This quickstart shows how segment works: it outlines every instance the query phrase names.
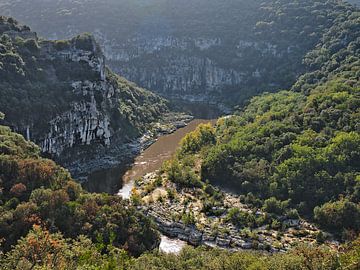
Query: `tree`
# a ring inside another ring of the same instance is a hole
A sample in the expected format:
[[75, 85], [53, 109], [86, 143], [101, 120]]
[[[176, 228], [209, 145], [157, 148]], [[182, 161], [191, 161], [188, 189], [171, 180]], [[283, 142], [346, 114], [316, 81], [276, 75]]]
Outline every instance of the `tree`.
[[314, 209], [314, 217], [317, 222], [325, 228], [332, 230], [337, 230], [338, 232], [344, 229], [353, 229], [360, 232], [360, 205], [349, 201], [348, 199], [341, 199], [341, 200], [333, 202], [326, 203], [321, 206]]
[[6, 255], [5, 263], [4, 265], [5, 269], [15, 269], [28, 270], [32, 269], [36, 266], [43, 267], [49, 269], [65, 269], [67, 263], [66, 252], [68, 246], [61, 234], [50, 234], [46, 229], [42, 229], [39, 225], [34, 225], [33, 228], [26, 237], [20, 239], [18, 243], [13, 250]]
[[25, 185], [21, 183], [17, 183], [19, 184], [14, 184], [10, 190], [10, 193], [17, 197], [21, 197], [23, 194], [27, 189]]
[[209, 146], [215, 143], [215, 130], [210, 123], [208, 124], [201, 124], [197, 127], [195, 131], [189, 133], [181, 140], [180, 144], [182, 153], [193, 153], [198, 151], [204, 146]]
[[284, 201], [282, 202], [273, 197], [270, 198], [265, 200], [264, 204], [262, 209], [266, 212], [275, 214], [280, 215], [284, 214], [286, 208], [288, 204], [288, 202]]

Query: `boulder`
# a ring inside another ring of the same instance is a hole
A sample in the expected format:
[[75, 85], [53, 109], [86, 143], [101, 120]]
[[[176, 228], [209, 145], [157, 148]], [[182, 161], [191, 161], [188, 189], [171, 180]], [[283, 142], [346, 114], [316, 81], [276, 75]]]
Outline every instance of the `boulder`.
[[245, 242], [241, 244], [241, 248], [246, 249], [251, 249], [252, 247], [252, 243], [250, 242]]
[[216, 244], [222, 247], [228, 247], [230, 244], [230, 239], [218, 237], [216, 239]]

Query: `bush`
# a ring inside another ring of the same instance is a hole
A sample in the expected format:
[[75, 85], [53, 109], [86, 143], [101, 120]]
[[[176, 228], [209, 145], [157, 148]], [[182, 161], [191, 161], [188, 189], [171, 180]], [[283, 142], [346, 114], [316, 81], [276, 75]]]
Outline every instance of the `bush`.
[[360, 205], [352, 202], [346, 199], [343, 199], [338, 201], [326, 203], [320, 207], [316, 207], [314, 210], [314, 217], [316, 221], [322, 226], [327, 229], [339, 231], [343, 229], [352, 229], [358, 231], [360, 230]]
[[231, 208], [228, 213], [225, 219], [227, 221], [229, 221], [238, 227], [255, 227], [256, 223], [255, 215], [252, 213], [242, 211], [238, 208]]
[[299, 214], [297, 210], [295, 209], [290, 209], [292, 210], [288, 210], [286, 213], [286, 217], [290, 219], [299, 219]]
[[184, 187], [202, 187], [199, 176], [197, 176], [191, 167], [181, 165], [177, 159], [176, 158], [173, 160], [169, 161], [166, 171], [168, 175], [168, 179], [171, 181]]
[[279, 215], [285, 214], [284, 213], [284, 212], [288, 204], [288, 202], [286, 201], [281, 202], [283, 201], [278, 200], [274, 197], [268, 198], [270, 199], [265, 200], [262, 210], [269, 213], [273, 213]]
[[181, 153], [185, 154], [186, 153], [194, 153], [200, 150], [203, 146], [210, 145], [214, 144], [216, 140], [215, 137], [215, 130], [210, 123], [208, 124], [201, 124], [197, 127], [195, 131], [189, 133], [181, 140], [180, 145]]
[[54, 46], [56, 50], [60, 51], [62, 50], [66, 50], [70, 49], [70, 41], [68, 40], [58, 40], [54, 42]]

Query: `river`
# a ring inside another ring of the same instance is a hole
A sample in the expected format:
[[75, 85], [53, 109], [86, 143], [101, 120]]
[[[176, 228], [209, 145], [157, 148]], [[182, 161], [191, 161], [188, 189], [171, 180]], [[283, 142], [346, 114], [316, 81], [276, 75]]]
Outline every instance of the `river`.
[[171, 253], [178, 254], [187, 244], [186, 242], [178, 239], [173, 239], [163, 235], [161, 235], [161, 241], [159, 246], [159, 250], [165, 253]]
[[[135, 160], [133, 164], [123, 176], [122, 178], [123, 184], [122, 188], [119, 190], [118, 195], [126, 199], [130, 198], [132, 190], [135, 184], [135, 180], [143, 176], [160, 168], [164, 161], [168, 160], [175, 152], [182, 138], [188, 133], [196, 129], [199, 124], [206, 123], [215, 123], [215, 120], [195, 119], [186, 126], [175, 131], [174, 133], [160, 137], [157, 141], [139, 155]], [[159, 248], [162, 252], [169, 253], [179, 253], [183, 247], [187, 245], [187, 243], [178, 239], [171, 239], [161, 234], [161, 240]]]
[[206, 123], [214, 123], [216, 120], [195, 119], [189, 123], [186, 127], [181, 128], [175, 131], [174, 133], [160, 137], [159, 139], [148, 148], [141, 153], [135, 160], [133, 164], [123, 176], [122, 179], [123, 185], [121, 189], [119, 190], [118, 195], [126, 199], [130, 198], [131, 194], [131, 190], [133, 189], [135, 180], [143, 176], [148, 173], [152, 172], [160, 168], [164, 161], [168, 160], [175, 152], [182, 138], [188, 133], [196, 129], [199, 124]]

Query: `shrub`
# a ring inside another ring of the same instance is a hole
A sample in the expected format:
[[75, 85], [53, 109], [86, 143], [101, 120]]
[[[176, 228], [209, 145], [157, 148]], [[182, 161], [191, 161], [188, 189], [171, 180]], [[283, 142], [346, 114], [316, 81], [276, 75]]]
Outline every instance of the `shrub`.
[[326, 203], [320, 207], [316, 207], [314, 210], [314, 218], [319, 224], [325, 228], [333, 230], [352, 229], [359, 231], [360, 229], [360, 205], [352, 202], [346, 199], [343, 199], [338, 201]]
[[272, 197], [266, 200], [265, 201], [262, 209], [267, 212], [276, 214], [281, 215], [283, 214], [288, 203], [286, 201], [282, 202], [278, 200], [274, 197]]

